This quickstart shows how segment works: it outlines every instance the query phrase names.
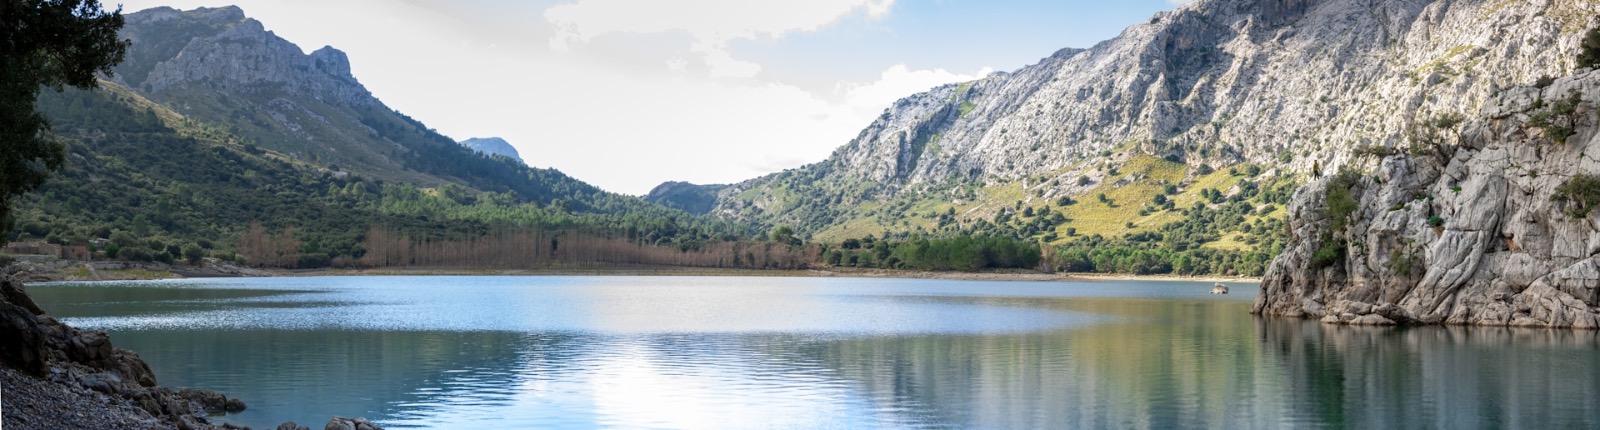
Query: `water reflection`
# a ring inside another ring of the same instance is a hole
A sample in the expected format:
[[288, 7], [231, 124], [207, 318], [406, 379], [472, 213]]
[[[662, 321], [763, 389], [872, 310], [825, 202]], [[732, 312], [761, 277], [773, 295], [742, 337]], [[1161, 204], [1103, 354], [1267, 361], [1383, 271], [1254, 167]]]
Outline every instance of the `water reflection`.
[[1452, 428], [1593, 428], [1600, 423], [1600, 413], [1592, 402], [1600, 396], [1600, 358], [1595, 331], [1462, 327], [1384, 328], [1327, 326], [1316, 323], [1281, 319], [1259, 319], [1256, 324], [1261, 333], [1263, 353], [1284, 376], [1292, 422], [1334, 427]]
[[[1215, 298], [1168, 285], [967, 283], [906, 284], [902, 281], [744, 280], [702, 290], [670, 282], [663, 290], [543, 287], [493, 309], [504, 317], [410, 314], [409, 329], [393, 330], [394, 320], [367, 326], [357, 321], [382, 309], [427, 309], [425, 301], [452, 294], [467, 303], [481, 303], [469, 293], [394, 289], [382, 297], [280, 285], [297, 293], [271, 296], [239, 294], [237, 308], [207, 311], [240, 317], [253, 325], [152, 326], [82, 317], [76, 321], [109, 321], [118, 344], [141, 352], [165, 383], [218, 389], [245, 399], [252, 409], [227, 419], [263, 429], [282, 421], [319, 422], [330, 415], [365, 415], [393, 428], [550, 427], [781, 428], [1461, 428], [1482, 427], [1595, 428], [1600, 422], [1591, 401], [1600, 397], [1600, 346], [1595, 332], [1469, 328], [1361, 328], [1249, 316], [1249, 297]], [[794, 309], [778, 315], [782, 325], [758, 321], [761, 312], [718, 312], [739, 307], [775, 312], [785, 304]], [[500, 330], [461, 331], [448, 328], [487, 319]], [[313, 304], [288, 310], [259, 308], [261, 301]], [[897, 320], [892, 316], [926, 310], [939, 317]], [[124, 320], [148, 317], [116, 309], [101, 309]], [[195, 297], [209, 306], [229, 299]], [[455, 313], [467, 307], [439, 304]], [[1133, 297], [1108, 297], [1108, 289]]]

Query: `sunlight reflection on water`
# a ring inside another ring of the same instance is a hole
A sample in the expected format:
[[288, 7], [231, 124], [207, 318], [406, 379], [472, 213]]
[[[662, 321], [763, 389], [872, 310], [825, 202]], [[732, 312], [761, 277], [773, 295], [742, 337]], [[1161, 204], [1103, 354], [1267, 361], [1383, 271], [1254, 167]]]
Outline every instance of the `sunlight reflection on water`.
[[[1208, 282], [997, 282], [827, 278], [484, 277], [349, 277], [203, 280], [30, 286], [39, 302], [74, 325], [110, 329], [118, 346], [136, 350], [153, 365], [163, 384], [216, 389], [243, 398], [251, 408], [226, 420], [264, 429], [286, 420], [318, 424], [331, 415], [367, 416], [390, 428], [863, 428], [1088, 428], [1477, 427], [1594, 428], [1600, 418], [1584, 401], [1600, 397], [1600, 358], [1594, 333], [1447, 328], [1386, 329], [1324, 326], [1313, 322], [1249, 317], [1249, 294], [1210, 296]], [[1255, 291], [1253, 285], [1235, 284], [1235, 292]]]

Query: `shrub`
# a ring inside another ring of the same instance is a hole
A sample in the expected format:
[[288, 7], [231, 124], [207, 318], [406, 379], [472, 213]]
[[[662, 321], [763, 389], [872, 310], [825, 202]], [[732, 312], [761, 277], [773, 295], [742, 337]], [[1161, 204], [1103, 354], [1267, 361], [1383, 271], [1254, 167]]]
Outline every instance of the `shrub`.
[[1552, 199], [1556, 201], [1572, 203], [1567, 210], [1568, 215], [1577, 218], [1587, 217], [1596, 207], [1600, 207], [1600, 176], [1585, 174], [1577, 174], [1556, 189]]
[[1358, 204], [1352, 192], [1352, 188], [1360, 178], [1359, 173], [1349, 170], [1343, 170], [1327, 183], [1327, 194], [1326, 205], [1327, 213], [1332, 221], [1331, 229], [1342, 233], [1348, 225], [1349, 218], [1358, 208]]
[[1533, 113], [1530, 117], [1528, 123], [1543, 130], [1545, 137], [1554, 143], [1563, 143], [1575, 133], [1576, 111], [1582, 100], [1582, 95], [1576, 91], [1572, 91], [1569, 95], [1550, 104], [1546, 109]]
[[183, 257], [191, 264], [196, 264], [200, 263], [205, 254], [204, 250], [199, 245], [191, 244], [182, 248]]
[[1398, 249], [1391, 251], [1388, 265], [1391, 271], [1396, 274], [1409, 274], [1416, 263], [1414, 255], [1405, 253]]
[[1600, 67], [1600, 27], [1596, 27], [1587, 32], [1581, 43], [1576, 67], [1581, 68], [1593, 68]]
[[1311, 263], [1313, 269], [1322, 269], [1331, 267], [1344, 261], [1346, 254], [1347, 243], [1341, 238], [1336, 238], [1329, 232], [1325, 232], [1322, 239], [1320, 247], [1313, 253]]
[[1445, 220], [1441, 217], [1437, 215], [1433, 215], [1428, 218], [1427, 222], [1429, 226], [1436, 228], [1442, 228], [1444, 224]]

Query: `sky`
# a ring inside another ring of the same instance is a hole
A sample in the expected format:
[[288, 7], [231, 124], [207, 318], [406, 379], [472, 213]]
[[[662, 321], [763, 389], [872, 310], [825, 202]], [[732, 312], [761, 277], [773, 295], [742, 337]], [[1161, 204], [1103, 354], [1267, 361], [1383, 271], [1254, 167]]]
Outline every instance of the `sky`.
[[660, 182], [732, 183], [822, 160], [857, 134], [896, 100], [943, 84], [974, 80], [996, 71], [1010, 71], [1035, 62], [1062, 48], [1087, 48], [1178, 4], [1181, 0], [525, 0], [134, 0], [120, 3], [126, 13], [163, 5], [185, 10], [236, 4], [271, 31], [309, 52], [328, 45], [348, 53], [353, 74], [381, 101], [452, 138], [501, 137], [511, 143], [531, 166], [554, 168], [610, 191], [641, 196]]

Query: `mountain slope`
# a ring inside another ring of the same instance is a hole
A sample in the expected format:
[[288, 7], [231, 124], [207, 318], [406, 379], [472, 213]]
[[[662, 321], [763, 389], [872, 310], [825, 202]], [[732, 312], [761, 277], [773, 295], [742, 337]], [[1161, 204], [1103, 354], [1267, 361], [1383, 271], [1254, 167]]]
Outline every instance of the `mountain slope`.
[[[37, 104], [68, 153], [64, 166], [37, 191], [15, 200], [16, 228], [4, 236], [69, 245], [91, 245], [99, 258], [167, 262], [214, 257], [259, 266], [298, 268], [460, 263], [490, 268], [538, 268], [546, 264], [583, 263], [670, 264], [768, 264], [749, 258], [719, 263], [710, 252], [689, 253], [753, 236], [741, 226], [709, 220], [630, 197], [604, 193], [577, 195], [591, 210], [575, 210], [580, 202], [557, 199], [547, 204], [519, 202], [509, 193], [472, 190], [452, 182], [430, 188], [378, 179], [312, 163], [254, 145], [251, 140], [228, 133], [226, 127], [186, 117], [114, 83], [105, 82], [99, 91], [44, 92]], [[503, 240], [500, 245], [534, 255], [467, 253], [492, 240]], [[369, 257], [374, 250], [405, 251], [378, 262]], [[566, 254], [556, 254], [558, 237]]]
[[661, 184], [654, 188], [643, 198], [647, 201], [683, 210], [692, 214], [703, 215], [710, 212], [717, 203], [717, 195], [728, 185], [700, 185], [684, 182], [669, 181]]
[[162, 7], [127, 14], [122, 35], [133, 42], [125, 62], [116, 68], [115, 81], [187, 117], [219, 126], [259, 147], [283, 153], [298, 160], [329, 166], [383, 180], [429, 186], [452, 182], [482, 191], [509, 192], [522, 201], [546, 204], [559, 200], [575, 210], [594, 210], [602, 205], [591, 197], [607, 193], [552, 169], [538, 169], [477, 154], [411, 118], [386, 107], [352, 76], [346, 54], [327, 46], [305, 55], [299, 47], [265, 30], [261, 22], [246, 17], [241, 9], [232, 6], [183, 11]]
[[[1141, 201], [1121, 201], [1112, 208], [1087, 211], [1050, 204], [1066, 196], [1079, 201], [1134, 185], [1148, 189], [1177, 186], [1180, 208], [1196, 203], [1199, 191], [1258, 187], [1343, 165], [1357, 145], [1402, 146], [1414, 125], [1439, 116], [1475, 111], [1501, 89], [1569, 71], [1579, 33], [1588, 26], [1597, 6], [1589, 2], [1302, 0], [1202, 0], [1159, 15], [1087, 50], [1063, 50], [1031, 66], [968, 83], [944, 86], [900, 100], [856, 137], [823, 162], [733, 185], [719, 195], [716, 215], [770, 225], [788, 225], [825, 239], [897, 232], [934, 231], [941, 214], [953, 211], [951, 224], [962, 225], [1008, 217], [1027, 208], [1077, 211], [1066, 218], [1099, 220], [1087, 226], [1065, 222], [1032, 233], [1066, 243], [1069, 229], [1113, 236], [1155, 231], [1178, 216]], [[1251, 181], [1213, 176], [1213, 170], [1256, 165], [1264, 174]], [[1151, 176], [1126, 171], [1164, 162]], [[1139, 191], [1126, 198], [1153, 198], [1151, 192]]]
[[[91, 245], [105, 257], [148, 261], [199, 260], [209, 256], [263, 266], [316, 267], [351, 265], [464, 264], [533, 267], [543, 264], [590, 263], [796, 266], [798, 252], [757, 250], [737, 241], [757, 236], [746, 226], [698, 217], [635, 197], [606, 192], [553, 169], [533, 169], [516, 160], [479, 154], [382, 105], [354, 80], [342, 53], [327, 47], [308, 56], [232, 7], [181, 12], [164, 7], [130, 14], [123, 34], [133, 40], [128, 59], [100, 91], [45, 92], [37, 105], [69, 152], [63, 168], [36, 193], [16, 200], [17, 227], [3, 236], [68, 245]], [[485, 255], [490, 241], [531, 254], [518, 260], [509, 252]], [[393, 253], [376, 262], [366, 257], [373, 248]]]
[[516, 149], [503, 139], [496, 137], [488, 138], [470, 138], [457, 143], [478, 153], [493, 156], [504, 156], [522, 163], [526, 164], [526, 161], [522, 159]]

